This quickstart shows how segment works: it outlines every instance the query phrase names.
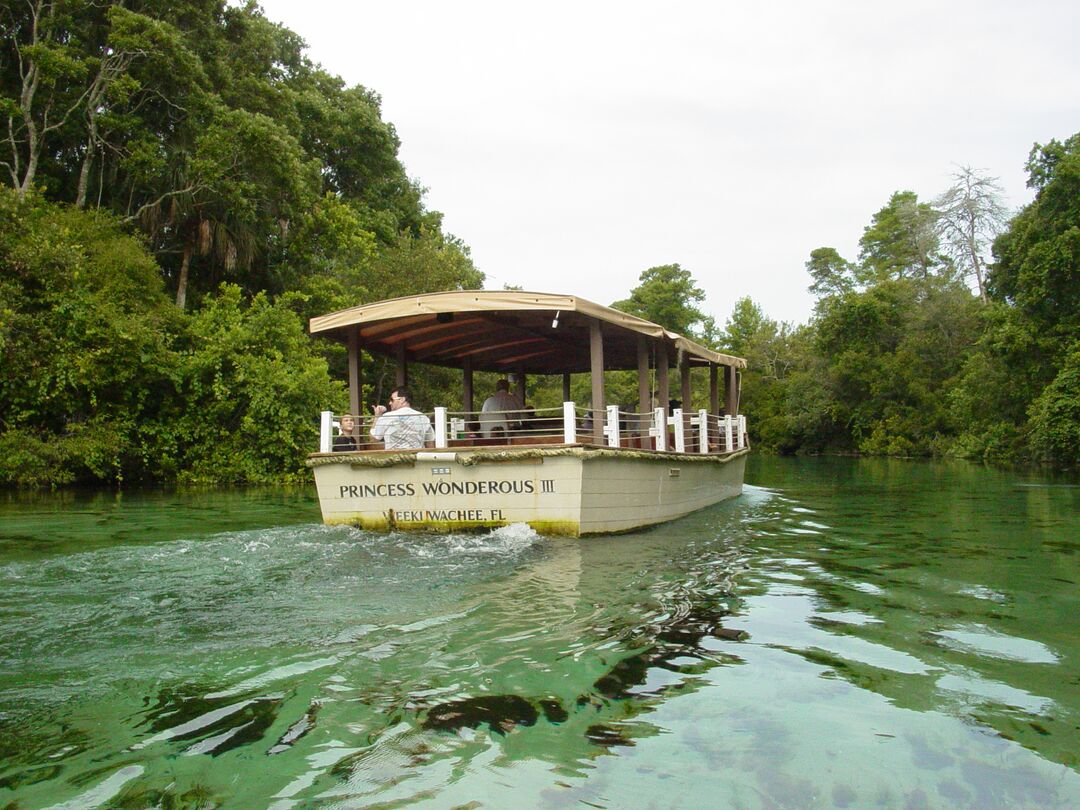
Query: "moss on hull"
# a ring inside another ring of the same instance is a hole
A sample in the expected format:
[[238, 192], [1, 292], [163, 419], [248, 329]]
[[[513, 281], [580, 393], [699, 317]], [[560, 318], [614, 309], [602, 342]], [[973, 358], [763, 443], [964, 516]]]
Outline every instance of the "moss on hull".
[[[512, 524], [516, 521], [399, 521], [383, 513], [378, 515], [369, 515], [335, 516], [325, 521], [328, 525], [348, 525], [365, 530], [378, 531], [398, 530], [424, 532], [448, 532], [489, 530]], [[539, 534], [573, 537], [580, 536], [579, 524], [573, 521], [546, 521], [534, 520], [525, 522]]]

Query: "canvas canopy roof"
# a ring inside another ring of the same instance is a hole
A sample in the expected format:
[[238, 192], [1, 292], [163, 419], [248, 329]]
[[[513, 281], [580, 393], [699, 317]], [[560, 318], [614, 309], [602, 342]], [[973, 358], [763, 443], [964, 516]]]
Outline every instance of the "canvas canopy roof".
[[351, 330], [357, 330], [361, 347], [369, 352], [398, 357], [401, 351], [409, 361], [461, 368], [469, 361], [473, 370], [541, 374], [585, 372], [590, 370], [590, 324], [598, 321], [601, 326], [605, 369], [636, 369], [638, 336], [647, 336], [651, 354], [663, 349], [672, 365], [678, 361], [680, 353], [693, 365], [717, 364], [743, 369], [747, 363], [740, 358], [718, 353], [649, 321], [574, 296], [516, 291], [484, 291], [466, 290], [417, 295], [366, 304], [311, 319], [310, 333], [347, 341]]

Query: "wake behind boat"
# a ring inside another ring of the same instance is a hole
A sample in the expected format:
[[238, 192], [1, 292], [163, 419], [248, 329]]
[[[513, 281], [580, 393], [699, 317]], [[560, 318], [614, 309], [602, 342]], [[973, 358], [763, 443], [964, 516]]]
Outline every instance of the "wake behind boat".
[[[741, 493], [747, 445], [745, 417], [738, 415], [740, 358], [717, 353], [649, 321], [574, 296], [512, 291], [451, 291], [376, 302], [313, 318], [310, 333], [334, 338], [348, 345], [350, 415], [322, 414], [320, 452], [310, 455], [324, 521], [377, 529], [461, 529], [526, 523], [541, 533], [576, 536], [627, 531], [674, 519]], [[361, 350], [397, 359], [397, 386], [407, 385], [409, 364], [417, 362], [462, 370], [462, 411], [440, 406], [422, 417], [408, 409], [378, 416], [376, 435], [394, 418], [414, 431], [412, 446], [394, 448], [394, 436], [372, 437], [372, 415], [362, 415]], [[518, 403], [523, 403], [527, 375], [562, 375], [563, 405], [556, 409], [475, 410], [472, 375], [479, 370], [513, 376]], [[636, 411], [605, 404], [604, 370], [636, 370], [639, 379]], [[573, 373], [590, 374], [592, 403], [585, 408], [570, 399], [570, 380]], [[709, 403], [691, 407], [693, 370], [709, 373]], [[677, 371], [682, 406], [668, 410], [671, 368]]]

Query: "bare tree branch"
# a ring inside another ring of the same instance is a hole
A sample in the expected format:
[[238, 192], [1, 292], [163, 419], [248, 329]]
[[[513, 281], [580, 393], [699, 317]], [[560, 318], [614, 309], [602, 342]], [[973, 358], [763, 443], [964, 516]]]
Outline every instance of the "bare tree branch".
[[933, 202], [938, 215], [937, 227], [948, 247], [951, 258], [965, 276], [974, 276], [981, 300], [987, 301], [985, 282], [986, 255], [995, 237], [1003, 231], [1008, 221], [1008, 211], [1002, 202], [1003, 190], [996, 179], [968, 166], [960, 166], [953, 176], [954, 183]]
[[181, 189], [178, 189], [166, 192], [153, 201], [147, 203], [143, 205], [132, 214], [122, 219], [123, 223], [131, 222], [137, 219], [146, 211], [159, 205], [167, 199], [187, 194], [194, 194], [205, 189], [204, 185], [196, 183]]

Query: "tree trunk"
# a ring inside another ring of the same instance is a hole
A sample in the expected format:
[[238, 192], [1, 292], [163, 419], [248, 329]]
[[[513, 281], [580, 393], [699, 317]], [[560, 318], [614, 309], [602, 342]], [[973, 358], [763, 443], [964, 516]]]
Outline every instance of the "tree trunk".
[[33, 125], [28, 123], [28, 159], [26, 169], [23, 177], [18, 189], [18, 197], [20, 201], [24, 200], [27, 194], [32, 188], [36, 176], [36, 172], [40, 151], [36, 129]]
[[[20, 95], [19, 106], [27, 133], [27, 161], [25, 173], [18, 183], [18, 197], [20, 201], [24, 200], [27, 193], [32, 189], [41, 148], [40, 138], [36, 123], [33, 118], [34, 100], [40, 81], [40, 69], [36, 60], [30, 56], [27, 69], [22, 74], [22, 85]], [[30, 45], [35, 46], [39, 45], [39, 28], [45, 8], [42, 1], [38, 0], [31, 8], [33, 23]], [[52, 17], [53, 8], [50, 4], [45, 17]], [[17, 150], [17, 143], [12, 139], [12, 150]], [[9, 127], [12, 119], [9, 115]]]
[[85, 208], [86, 200], [88, 189], [89, 177], [95, 153], [93, 136], [87, 140], [87, 150], [83, 160], [80, 172], [75, 203], [76, 208]]
[[988, 303], [988, 298], [985, 286], [983, 269], [981, 263], [977, 257], [975, 258], [974, 267], [980, 298], [983, 303]]
[[179, 309], [184, 310], [186, 305], [186, 293], [188, 285], [190, 262], [193, 251], [193, 242], [191, 238], [188, 238], [185, 243], [181, 267], [178, 281], [178, 285], [176, 299], [176, 305]]
[[973, 219], [968, 222], [967, 242], [968, 250], [971, 257], [973, 269], [976, 277], [980, 298], [984, 304], [988, 302], [988, 298], [985, 287], [983, 275], [983, 268], [980, 259], [978, 246], [976, 242], [975, 232], [976, 224]]

